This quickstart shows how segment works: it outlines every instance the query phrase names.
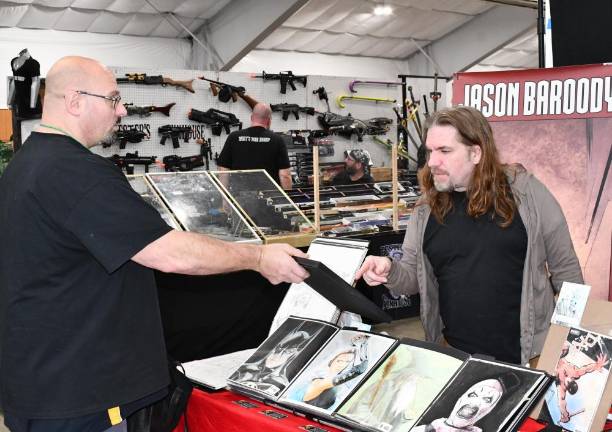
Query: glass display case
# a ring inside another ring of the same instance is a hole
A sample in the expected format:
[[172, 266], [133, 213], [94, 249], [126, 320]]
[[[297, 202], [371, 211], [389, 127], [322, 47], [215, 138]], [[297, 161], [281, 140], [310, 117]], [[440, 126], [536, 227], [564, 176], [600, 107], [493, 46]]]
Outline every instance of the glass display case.
[[[288, 243], [297, 247], [308, 246], [315, 236], [315, 227], [305, 215], [274, 181], [265, 170], [240, 170], [236, 171], [211, 171], [210, 173], [231, 198], [263, 239], [265, 243]], [[285, 211], [281, 213], [275, 210], [274, 206], [269, 205], [266, 199], [260, 195], [260, 191], [278, 190], [276, 204], [281, 204]]]
[[147, 179], [172, 212], [174, 216], [187, 231], [202, 233], [221, 240], [235, 242], [261, 243], [261, 239], [229, 199], [225, 196], [220, 188], [207, 172], [200, 171], [196, 172], [154, 173], [146, 174]]
[[179, 230], [183, 230], [178, 222], [154, 190], [146, 179], [144, 175], [129, 175], [127, 177], [129, 182], [132, 187], [144, 200], [155, 208], [167, 224], [173, 228]]

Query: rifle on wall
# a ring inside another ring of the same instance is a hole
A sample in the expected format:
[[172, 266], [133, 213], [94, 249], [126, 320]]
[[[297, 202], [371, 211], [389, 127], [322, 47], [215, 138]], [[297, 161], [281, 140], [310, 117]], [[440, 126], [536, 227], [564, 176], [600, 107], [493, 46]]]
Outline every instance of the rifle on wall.
[[131, 83], [149, 85], [159, 85], [164, 86], [170, 85], [176, 87], [180, 87], [194, 94], [195, 92], [192, 86], [194, 80], [178, 81], [161, 75], [155, 76], [149, 76], [144, 73], [129, 73], [122, 77], [116, 78], [117, 83]]
[[154, 112], [159, 112], [169, 117], [171, 108], [176, 104], [174, 102], [162, 107], [154, 106], [136, 106], [131, 103], [124, 103], [128, 116], [137, 115], [141, 117], [149, 117]]
[[150, 138], [146, 133], [132, 128], [128, 129], [124, 129], [114, 132], [111, 141], [104, 141], [102, 144], [103, 148], [107, 148], [116, 142], [120, 142], [119, 148], [125, 150], [127, 142], [133, 143], [137, 143], [141, 142], [145, 138]]
[[209, 82], [212, 93], [222, 102], [227, 103], [230, 99], [234, 102], [236, 102], [239, 96], [242, 99], [253, 109], [258, 102], [258, 101], [247, 95], [245, 87], [240, 86], [236, 86], [218, 81], [212, 80], [203, 76], [198, 78]]
[[145, 168], [145, 172], [149, 172], [149, 165], [156, 163], [156, 156], [139, 156], [138, 151], [134, 153], [128, 153], [124, 156], [119, 156], [117, 153], [107, 159], [116, 164], [120, 169], [125, 170], [128, 175], [134, 174], [134, 165], [143, 165]]
[[179, 172], [191, 171], [198, 167], [204, 166], [203, 156], [201, 155], [188, 156], [184, 157], [176, 155], [171, 155], [163, 157], [163, 165], [166, 172]]
[[293, 114], [296, 120], [299, 120], [299, 113], [302, 112], [308, 115], [314, 115], [316, 110], [312, 107], [302, 107], [297, 104], [282, 103], [280, 104], [271, 104], [270, 107], [273, 112], [282, 112], [282, 120], [287, 121], [290, 114]]
[[280, 80], [281, 87], [280, 88], [280, 94], [286, 94], [287, 85], [288, 83], [293, 91], [296, 91], [297, 89], [294, 83], [296, 81], [300, 83], [306, 88], [307, 82], [307, 76], [301, 76], [295, 75], [290, 71], [282, 71], [277, 74], [267, 74], [264, 70], [261, 75], [254, 75], [253, 78], [261, 78], [265, 81], [270, 80]]
[[389, 126], [393, 120], [385, 117], [379, 117], [366, 120], [356, 119], [350, 115], [346, 116], [333, 113], [324, 113], [318, 117], [318, 121], [323, 130], [331, 134], [337, 134], [349, 139], [354, 134], [356, 134], [359, 142], [363, 141], [363, 135], [380, 135], [389, 132]]
[[341, 95], [336, 98], [337, 105], [341, 108], [345, 108], [347, 106], [342, 102], [347, 99], [352, 100], [358, 100], [379, 103], [396, 103], [396, 99], [380, 98], [360, 96]]
[[192, 129], [188, 126], [180, 126], [164, 125], [158, 128], [158, 133], [160, 134], [161, 138], [160, 144], [164, 146], [166, 141], [169, 137], [172, 140], [173, 148], [180, 148], [179, 139], [183, 138], [184, 142], [188, 142], [192, 132]]
[[219, 137], [223, 128], [228, 135], [230, 132], [230, 127], [237, 127], [242, 130], [242, 123], [234, 114], [211, 108], [206, 111], [201, 111], [194, 109], [190, 110], [188, 117], [191, 120], [201, 123], [203, 123], [211, 127], [212, 134]]
[[356, 86], [362, 84], [373, 84], [377, 85], [394, 86], [398, 86], [403, 84], [400, 82], [375, 81], [354, 80], [349, 83], [349, 89], [352, 93], [356, 93], [358, 91], [353, 88]]

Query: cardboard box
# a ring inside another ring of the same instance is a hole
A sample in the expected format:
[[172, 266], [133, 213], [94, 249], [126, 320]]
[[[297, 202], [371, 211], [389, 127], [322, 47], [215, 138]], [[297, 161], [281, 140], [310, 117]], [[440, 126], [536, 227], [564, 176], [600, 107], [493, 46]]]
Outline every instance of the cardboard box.
[[389, 167], [373, 167], [370, 169], [370, 173], [376, 182], [391, 181], [392, 175], [392, 169]]

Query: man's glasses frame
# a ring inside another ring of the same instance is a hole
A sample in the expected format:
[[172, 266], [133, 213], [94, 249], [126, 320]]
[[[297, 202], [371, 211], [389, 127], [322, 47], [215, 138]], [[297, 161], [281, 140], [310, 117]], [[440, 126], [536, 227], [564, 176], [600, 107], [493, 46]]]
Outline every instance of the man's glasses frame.
[[86, 95], [105, 99], [111, 102], [113, 110], [114, 108], [115, 110], [121, 100], [121, 96], [120, 95], [112, 96], [108, 96], [91, 93], [86, 91], [78, 90], [74, 90], [77, 94]]

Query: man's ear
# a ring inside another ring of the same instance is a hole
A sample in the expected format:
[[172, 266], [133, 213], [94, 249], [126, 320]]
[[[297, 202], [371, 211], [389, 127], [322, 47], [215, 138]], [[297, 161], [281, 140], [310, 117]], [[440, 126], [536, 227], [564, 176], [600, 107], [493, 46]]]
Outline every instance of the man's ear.
[[64, 97], [64, 102], [66, 111], [70, 114], [74, 116], [80, 116], [82, 105], [82, 99], [79, 94], [73, 91], [68, 91]]
[[475, 165], [476, 165], [480, 162], [482, 155], [482, 150], [481, 146], [477, 145], [474, 145], [470, 147], [470, 161]]

